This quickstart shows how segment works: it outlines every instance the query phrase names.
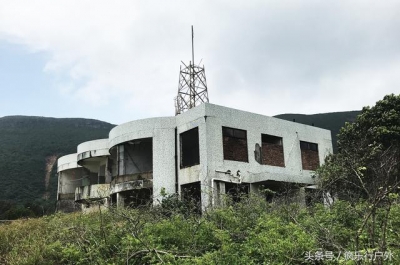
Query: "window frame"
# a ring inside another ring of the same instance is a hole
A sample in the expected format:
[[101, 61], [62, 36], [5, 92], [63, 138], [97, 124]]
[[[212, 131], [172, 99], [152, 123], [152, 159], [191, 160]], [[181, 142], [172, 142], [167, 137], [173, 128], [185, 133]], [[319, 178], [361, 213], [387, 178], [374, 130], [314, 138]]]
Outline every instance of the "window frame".
[[[224, 126], [222, 126], [222, 135], [223, 155], [223, 160], [240, 162], [249, 163], [249, 152], [248, 147], [247, 130], [246, 130], [235, 128]], [[224, 137], [227, 137], [235, 139], [244, 140], [246, 141], [246, 160], [239, 160], [227, 159], [225, 158]], [[240, 136], [239, 136], [237, 132], [244, 133], [244, 137]], [[228, 133], [229, 131], [230, 129], [232, 132], [233, 133]]]

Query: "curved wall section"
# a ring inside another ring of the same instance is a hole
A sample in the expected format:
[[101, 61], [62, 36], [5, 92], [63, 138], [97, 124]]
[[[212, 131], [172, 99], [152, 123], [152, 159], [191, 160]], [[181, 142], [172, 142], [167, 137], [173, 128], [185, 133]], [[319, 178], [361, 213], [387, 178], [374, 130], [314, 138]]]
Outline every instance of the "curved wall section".
[[128, 141], [137, 139], [153, 137], [156, 129], [174, 129], [176, 125], [175, 117], [161, 117], [159, 118], [152, 118], [133, 121], [126, 123], [120, 125], [115, 127], [110, 131], [109, 136], [109, 148], [114, 146]]
[[77, 150], [77, 160], [79, 161], [87, 158], [94, 157], [107, 156], [111, 154], [109, 154], [108, 139], [100, 139], [96, 140], [84, 142], [78, 145]]
[[72, 169], [80, 167], [77, 163], [77, 153], [72, 153], [74, 154], [70, 154], [60, 157], [57, 161], [57, 173], [68, 169]]
[[[149, 198], [150, 194], [154, 197], [153, 202], [156, 203], [161, 196], [160, 194], [163, 189], [168, 193], [175, 193], [175, 139], [176, 117], [162, 117], [160, 118], [152, 118], [133, 121], [114, 127], [109, 134], [109, 145], [112, 159], [115, 163], [114, 168], [119, 169], [115, 172], [113, 172], [113, 176], [121, 176], [130, 173], [138, 173], [142, 174], [147, 173], [152, 173], [152, 181], [144, 181], [140, 186], [138, 181], [129, 182], [126, 186], [116, 183], [111, 185], [112, 192], [117, 193], [117, 202], [119, 197], [124, 197], [124, 193], [130, 190], [137, 192], [145, 198]], [[138, 171], [128, 171], [129, 167], [133, 168], [137, 165]], [[147, 158], [152, 159], [149, 164]], [[145, 164], [147, 170], [143, 170]], [[130, 161], [133, 161], [130, 165]]]

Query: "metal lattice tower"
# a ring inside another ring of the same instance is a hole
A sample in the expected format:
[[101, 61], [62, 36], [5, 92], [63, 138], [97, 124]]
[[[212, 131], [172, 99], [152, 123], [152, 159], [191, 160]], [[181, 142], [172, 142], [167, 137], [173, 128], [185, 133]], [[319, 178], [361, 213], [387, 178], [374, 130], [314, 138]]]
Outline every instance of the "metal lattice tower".
[[194, 45], [193, 40], [194, 36], [193, 31], [193, 25], [192, 27], [192, 61], [190, 61], [188, 65], [183, 62], [180, 68], [178, 94], [175, 100], [175, 115], [181, 114], [187, 110], [192, 108], [204, 102], [209, 102], [205, 72], [205, 68], [194, 64]]

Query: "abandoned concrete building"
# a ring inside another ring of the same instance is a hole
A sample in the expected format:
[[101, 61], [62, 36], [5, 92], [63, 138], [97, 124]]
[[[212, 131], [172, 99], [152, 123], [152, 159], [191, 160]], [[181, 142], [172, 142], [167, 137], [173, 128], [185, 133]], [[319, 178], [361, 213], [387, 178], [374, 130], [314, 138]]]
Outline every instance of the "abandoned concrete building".
[[162, 200], [162, 194], [180, 194], [182, 199], [195, 201], [198, 206], [203, 208], [221, 204], [225, 194], [235, 199], [238, 193], [258, 192], [263, 188], [274, 192], [265, 194], [266, 200], [274, 200], [274, 195], [290, 191], [290, 197], [298, 201], [305, 201], [305, 189], [314, 185], [313, 171], [324, 161], [324, 157], [332, 152], [331, 134], [328, 130], [216, 105], [209, 103], [204, 66], [195, 65], [192, 25], [192, 59], [189, 64], [181, 63], [178, 92], [175, 103], [175, 116], [136, 120], [117, 126], [110, 131], [109, 138], [85, 142], [77, 146], [77, 153], [64, 156], [58, 159], [58, 210], [63, 211], [72, 211], [80, 209], [90, 211], [99, 207], [107, 207], [111, 205], [136, 207], [140, 205], [157, 204]]
[[[72, 211], [78, 208], [87, 211], [91, 209], [94, 201], [103, 208], [113, 204], [120, 206], [136, 206], [150, 203], [157, 204], [161, 199], [161, 191], [171, 194], [178, 193], [183, 198], [191, 197], [204, 207], [218, 204], [221, 196], [225, 194], [233, 195], [239, 186], [243, 193], [257, 192], [261, 186], [277, 192], [292, 184], [295, 192], [293, 196], [298, 200], [304, 200], [304, 188], [314, 185], [313, 170], [323, 162], [325, 156], [332, 152], [331, 131], [315, 127], [207, 103], [204, 103], [176, 116], [136, 120], [117, 126], [110, 131], [108, 139], [97, 140], [81, 143], [77, 148], [77, 153], [64, 156], [58, 159], [58, 174], [59, 178], [58, 203], [60, 211]], [[266, 199], [271, 200], [270, 194]]]

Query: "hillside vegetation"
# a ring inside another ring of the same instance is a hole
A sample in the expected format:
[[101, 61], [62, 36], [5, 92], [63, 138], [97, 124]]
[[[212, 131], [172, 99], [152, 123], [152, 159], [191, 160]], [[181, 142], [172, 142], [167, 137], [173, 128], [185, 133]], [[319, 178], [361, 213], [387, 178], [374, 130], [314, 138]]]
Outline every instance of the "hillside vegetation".
[[102, 138], [107, 138], [109, 132], [114, 125], [101, 121], [88, 119], [70, 118], [61, 119], [53, 118], [21, 116], [9, 116], [0, 118], [0, 179], [2, 190], [0, 193], [0, 201], [4, 200], [0, 206], [0, 214], [9, 206], [15, 203], [28, 203], [36, 202], [42, 205], [48, 203], [54, 204], [56, 197], [57, 182], [56, 171], [57, 158], [67, 154], [76, 152], [76, 148], [79, 143], [90, 140]]

